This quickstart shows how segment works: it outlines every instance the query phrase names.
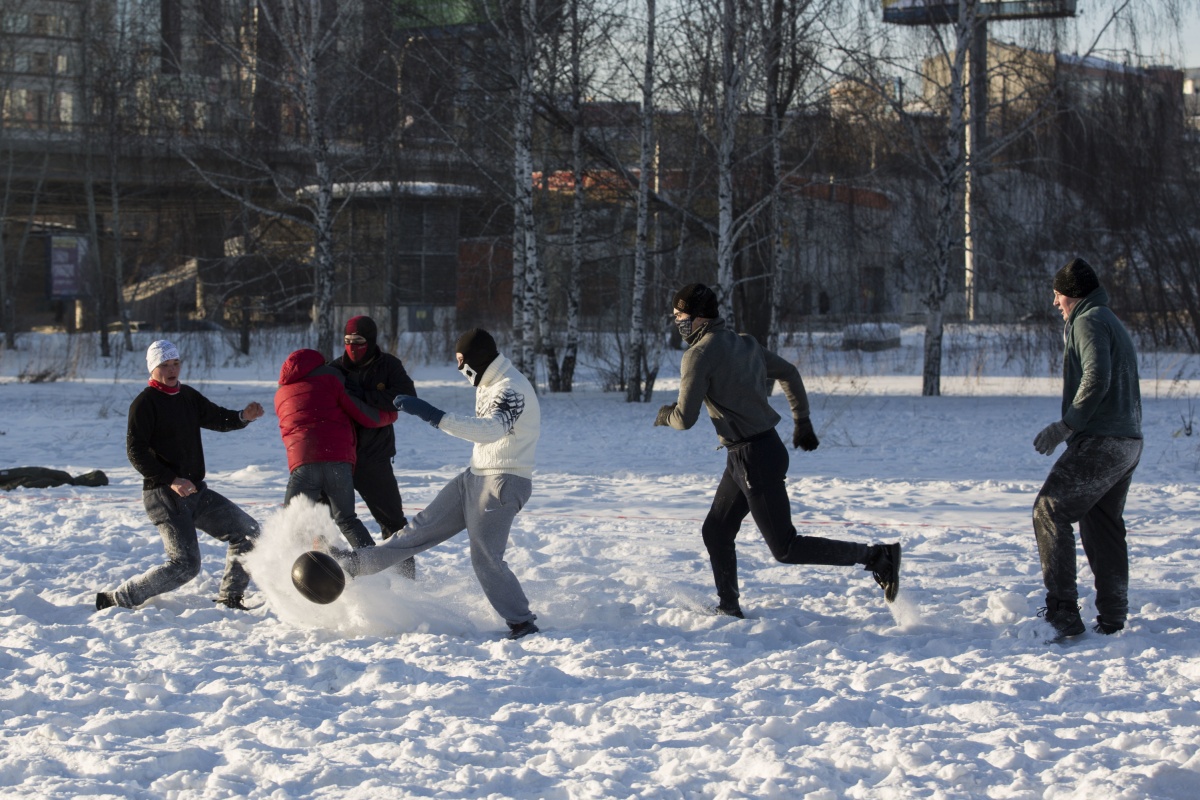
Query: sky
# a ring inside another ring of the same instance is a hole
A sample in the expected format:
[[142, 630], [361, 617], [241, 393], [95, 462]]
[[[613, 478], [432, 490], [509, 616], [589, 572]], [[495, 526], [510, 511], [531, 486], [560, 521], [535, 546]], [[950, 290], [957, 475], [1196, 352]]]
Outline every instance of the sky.
[[[899, 598], [891, 605], [861, 568], [782, 566], [748, 522], [737, 540], [744, 620], [714, 616], [712, 580], [699, 530], [725, 460], [707, 420], [684, 432], [651, 426], [658, 405], [675, 399], [680, 353], [667, 352], [651, 404], [631, 404], [601, 388], [604, 361], [585, 351], [575, 393], [541, 395], [542, 427], [533, 497], [516, 518], [506, 558], [530, 597], [541, 633], [513, 642], [473, 578], [464, 534], [418, 557], [416, 582], [388, 573], [355, 580], [333, 605], [314, 606], [292, 590], [288, 568], [316, 535], [338, 536], [326, 511], [299, 503], [282, 509], [287, 463], [271, 401], [280, 362], [306, 338], [256, 335], [247, 359], [214, 333], [181, 334], [183, 380], [228, 409], [258, 400], [269, 412], [244, 430], [203, 436], [209, 483], [260, 521], [264, 533], [250, 560], [250, 612], [235, 612], [213, 604], [224, 561], [221, 543], [201, 535], [203, 568], [196, 580], [137, 609], [94, 610], [94, 594], [162, 561], [162, 545], [141, 504], [141, 480], [125, 458], [125, 410], [145, 384], [143, 350], [155, 334], [135, 333], [135, 350], [100, 359], [89, 336], [19, 335], [17, 350], [0, 350], [0, 465], [106, 472], [109, 486], [0, 490], [0, 794], [7, 798], [346, 798], [653, 798], [1191, 800], [1200, 776], [1200, 444], [1192, 431], [1200, 389], [1200, 359], [1183, 353], [1141, 353], [1146, 450], [1130, 493], [1131, 615], [1125, 632], [1053, 645], [1036, 613], [1044, 598], [1029, 510], [1052, 461], [1032, 449], [1035, 432], [1059, 416], [1058, 355], [1022, 345], [1012, 329], [949, 329], [942, 398], [920, 398], [921, 331], [905, 328], [900, 348], [876, 353], [841, 351], [834, 333], [781, 350], [804, 374], [820, 449], [792, 453], [788, 481], [794, 523], [802, 533], [861, 542], [900, 541], [904, 552]], [[395, 475], [410, 513], [421, 510], [467, 462], [470, 446], [414, 419], [399, 420]], [[473, 392], [444, 357], [446, 345], [424, 336], [399, 347], [421, 396], [438, 407], [470, 415]], [[1082, 615], [1094, 617], [1090, 571], [1079, 554]], [[65, 376], [36, 384], [20, 378], [34, 373]]]

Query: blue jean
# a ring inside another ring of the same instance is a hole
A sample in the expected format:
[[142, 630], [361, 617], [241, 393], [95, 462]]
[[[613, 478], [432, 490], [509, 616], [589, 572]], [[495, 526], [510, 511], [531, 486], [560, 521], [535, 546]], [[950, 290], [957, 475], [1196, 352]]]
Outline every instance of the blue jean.
[[304, 496], [315, 502], [328, 502], [334, 522], [344, 537], [355, 548], [370, 547], [375, 544], [365, 525], [356, 515], [352, 465], [347, 462], [316, 462], [301, 465], [291, 472], [285, 494], [284, 505], [288, 504], [292, 498], [298, 495]]
[[503, 559], [515, 517], [532, 494], [532, 480], [512, 474], [476, 475], [468, 470], [455, 477], [405, 528], [375, 548], [355, 552], [345, 565], [352, 576], [377, 573], [453, 537], [465, 528], [468, 533], [472, 566], [485, 596], [497, 612], [511, 625], [536, 620], [518, 580]]
[[128, 608], [136, 607], [153, 597], [178, 588], [194, 579], [200, 573], [201, 557], [197, 533], [198, 529], [228, 544], [225, 572], [219, 590], [218, 601], [226, 601], [244, 594], [250, 578], [242, 565], [242, 557], [251, 550], [260, 531], [258, 523], [248, 514], [226, 498], [201, 483], [198, 493], [182, 498], [168, 486], [143, 491], [143, 502], [151, 522], [157, 525], [169, 561], [125, 582], [113, 592], [117, 605]]

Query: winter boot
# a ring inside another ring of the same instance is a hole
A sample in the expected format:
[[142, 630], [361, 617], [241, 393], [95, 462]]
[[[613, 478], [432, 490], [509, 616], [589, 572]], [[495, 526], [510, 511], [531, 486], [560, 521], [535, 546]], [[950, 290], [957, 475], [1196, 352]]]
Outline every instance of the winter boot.
[[95, 607], [97, 611], [99, 611], [118, 605], [112, 592], [97, 592], [95, 600]]
[[1038, 616], [1044, 618], [1054, 630], [1057, 636], [1051, 641], [1060, 641], [1083, 634], [1087, 630], [1080, 616], [1078, 606], [1073, 603], [1067, 603], [1048, 599], [1048, 606], [1039, 610]]
[[898, 593], [901, 558], [901, 546], [898, 542], [891, 544], [883, 544], [870, 546], [864, 568], [871, 571], [875, 580], [884, 591], [886, 601], [890, 603], [894, 601]]
[[1111, 635], [1123, 630], [1125, 623], [1124, 619], [1117, 620], [1111, 619], [1107, 619], [1102, 616], [1097, 616], [1093, 629], [1097, 633], [1105, 635]]
[[510, 632], [506, 638], [513, 640], [519, 639], [525, 636], [539, 632], [539, 629], [532, 620], [520, 623], [509, 623]]
[[741, 619], [745, 618], [744, 614], [738, 604], [729, 604], [724, 603], [710, 608], [710, 612], [716, 615], [733, 617]]

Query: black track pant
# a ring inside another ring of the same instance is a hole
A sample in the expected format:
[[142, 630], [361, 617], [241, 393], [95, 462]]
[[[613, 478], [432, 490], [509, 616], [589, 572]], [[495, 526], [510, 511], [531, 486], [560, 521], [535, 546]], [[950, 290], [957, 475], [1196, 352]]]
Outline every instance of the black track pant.
[[[402, 498], [393, 471], [390, 458], [376, 458], [357, 461], [354, 472], [354, 487], [366, 505], [372, 517], [380, 527], [384, 540], [404, 528], [408, 521], [404, 512]], [[400, 572], [412, 578], [415, 574], [415, 560], [410, 557], [400, 564]]]
[[739, 597], [735, 540], [743, 520], [749, 513], [766, 541], [774, 558], [782, 563], [848, 566], [865, 563], [868, 545], [799, 535], [792, 524], [790, 502], [784, 483], [790, 458], [775, 429], [729, 447], [726, 467], [702, 530], [712, 567], [718, 596], [722, 606], [737, 606]]
[[1076, 436], [1055, 463], [1036, 499], [1033, 510], [1033, 525], [1041, 561], [1048, 608], [1055, 608], [1059, 603], [1074, 605], [1078, 603], [1076, 549], [1072, 524], [1078, 521], [1081, 542], [1095, 580], [1097, 612], [1104, 621], [1122, 625], [1127, 617], [1129, 561], [1123, 513], [1133, 474], [1139, 462], [1143, 444], [1141, 439], [1089, 436]]

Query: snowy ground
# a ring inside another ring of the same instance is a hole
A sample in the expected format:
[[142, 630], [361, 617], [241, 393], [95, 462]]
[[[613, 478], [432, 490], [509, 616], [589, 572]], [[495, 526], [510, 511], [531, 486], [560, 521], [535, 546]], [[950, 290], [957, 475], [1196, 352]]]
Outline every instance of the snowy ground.
[[[140, 504], [140, 480], [124, 456], [125, 411], [143, 383], [140, 351], [102, 363], [68, 355], [74, 379], [35, 384], [16, 380], [57, 362], [61, 342], [31, 337], [0, 358], [0, 467], [36, 465], [109, 474], [111, 486], [0, 492], [0, 794], [5, 797], [186, 798], [861, 798], [1195, 798], [1200, 780], [1200, 489], [1200, 437], [1180, 434], [1200, 393], [1192, 359], [1148, 356], [1143, 367], [1146, 449], [1128, 504], [1132, 558], [1131, 627], [1113, 638], [1090, 633], [1071, 646], [1047, 646], [1035, 615], [1043, 594], [1029, 519], [1032, 500], [1051, 463], [1030, 446], [1037, 429], [1057, 417], [1059, 385], [1049, 359], [1035, 353], [1022, 361], [959, 341], [941, 399], [919, 398], [919, 339], [907, 331], [903, 350], [848, 358], [818, 349], [802, 354], [821, 449], [793, 455], [790, 485], [796, 524], [809, 532], [862, 541], [904, 541], [905, 568], [900, 599], [889, 608], [865, 571], [779, 566], [751, 525], [744, 527], [739, 550], [747, 621], [709, 616], [702, 609], [715, 600], [698, 530], [724, 460], [707, 421], [684, 433], [651, 427], [655, 411], [677, 385], [678, 353], [669, 356], [654, 404], [630, 405], [587, 384], [571, 395], [542, 395], [543, 431], [534, 496], [517, 521], [508, 558], [532, 599], [542, 634], [510, 643], [471, 574], [463, 536], [420, 557], [416, 585], [390, 574], [361, 579], [332, 607], [311, 606], [289, 588], [286, 568], [311, 531], [331, 525], [315, 511], [279, 508], [288, 475], [273, 414], [239, 432], [204, 435], [210, 483], [265, 523], [248, 614], [213, 607], [223, 550], [202, 536], [205, 570], [194, 583], [135, 610], [93, 611], [94, 593], [160, 561], [161, 545]], [[409, 508], [418, 510], [466, 463], [469, 446], [411, 419], [400, 421], [396, 474]], [[226, 359], [218, 342], [200, 369], [184, 344], [184, 379], [227, 408], [271, 401], [282, 349], [248, 360]], [[445, 408], [470, 413], [472, 392], [446, 362], [410, 365], [422, 396]], [[1080, 554], [1085, 619], [1093, 615], [1089, 572]]]

